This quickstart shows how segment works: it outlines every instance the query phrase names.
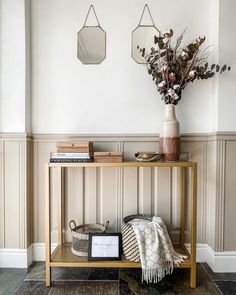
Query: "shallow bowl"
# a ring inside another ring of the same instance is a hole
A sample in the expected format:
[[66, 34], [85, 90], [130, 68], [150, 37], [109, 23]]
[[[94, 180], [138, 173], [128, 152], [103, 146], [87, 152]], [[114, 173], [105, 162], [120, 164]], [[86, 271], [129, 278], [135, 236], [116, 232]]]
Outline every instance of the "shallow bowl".
[[155, 152], [137, 152], [136, 154], [135, 152], [135, 157], [137, 161], [142, 162], [147, 162], [160, 161], [162, 158], [162, 154]]

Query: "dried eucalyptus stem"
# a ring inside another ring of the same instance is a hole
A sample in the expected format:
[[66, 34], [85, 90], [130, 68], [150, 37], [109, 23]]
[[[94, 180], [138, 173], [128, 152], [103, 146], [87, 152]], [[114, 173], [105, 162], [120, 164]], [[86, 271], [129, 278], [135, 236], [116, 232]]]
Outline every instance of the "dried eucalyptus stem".
[[166, 31], [161, 35], [155, 36], [154, 41], [155, 47], [152, 47], [147, 54], [145, 48], [140, 48], [140, 51], [145, 61], [148, 72], [157, 86], [157, 89], [166, 104], [173, 104], [177, 105], [181, 98], [182, 92], [189, 83], [193, 82], [197, 79], [208, 79], [213, 77], [217, 73], [222, 73], [226, 70], [230, 71], [230, 66], [225, 65], [221, 67], [217, 64], [209, 65], [207, 61], [212, 52], [209, 46], [203, 50], [200, 48], [205, 41], [205, 37], [199, 37], [193, 42], [189, 43], [186, 47], [180, 48], [186, 29], [183, 32], [177, 39], [174, 48], [172, 45], [172, 38], [174, 33], [172, 29]]

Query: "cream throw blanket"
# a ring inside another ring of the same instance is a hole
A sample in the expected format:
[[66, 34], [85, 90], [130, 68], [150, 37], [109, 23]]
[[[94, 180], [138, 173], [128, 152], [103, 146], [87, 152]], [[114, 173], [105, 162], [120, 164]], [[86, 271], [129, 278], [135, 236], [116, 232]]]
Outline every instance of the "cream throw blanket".
[[142, 267], [142, 281], [144, 280], [148, 283], [155, 283], [159, 281], [167, 274], [172, 273], [174, 264], [179, 265], [183, 260], [187, 258], [186, 256], [176, 253], [174, 249], [171, 241], [168, 234], [166, 226], [162, 218], [158, 217], [153, 217], [151, 222], [147, 220], [139, 219], [134, 219], [129, 222], [132, 226], [136, 235], [137, 240], [140, 254], [140, 258]]

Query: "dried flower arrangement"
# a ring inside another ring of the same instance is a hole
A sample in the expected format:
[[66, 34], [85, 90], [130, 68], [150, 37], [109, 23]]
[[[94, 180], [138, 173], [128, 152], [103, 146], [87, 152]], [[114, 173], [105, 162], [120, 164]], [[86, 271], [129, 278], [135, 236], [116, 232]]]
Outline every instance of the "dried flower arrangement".
[[155, 48], [153, 46], [148, 53], [145, 48], [138, 48], [140, 51], [144, 59], [149, 73], [152, 77], [157, 87], [158, 92], [162, 95], [161, 98], [167, 104], [172, 104], [177, 105], [181, 97], [182, 92], [189, 83], [194, 81], [197, 79], [208, 79], [213, 77], [217, 73], [222, 73], [226, 70], [230, 70], [230, 66], [224, 65], [221, 67], [217, 64], [209, 65], [207, 61], [211, 52], [208, 47], [203, 50], [199, 47], [205, 42], [205, 37], [199, 37], [184, 48], [180, 47], [185, 31], [178, 37], [174, 47], [171, 43], [173, 35], [173, 30], [171, 29], [158, 36], [155, 36], [154, 40]]

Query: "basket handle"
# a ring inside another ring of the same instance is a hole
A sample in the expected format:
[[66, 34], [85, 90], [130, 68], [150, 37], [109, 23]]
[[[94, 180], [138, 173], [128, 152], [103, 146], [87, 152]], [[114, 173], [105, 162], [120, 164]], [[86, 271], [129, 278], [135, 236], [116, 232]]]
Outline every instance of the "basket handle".
[[109, 221], [107, 221], [105, 225], [105, 232], [106, 230], [109, 225]]
[[[75, 229], [76, 227], [76, 222], [73, 220], [72, 220], [69, 222], [69, 226], [71, 231]], [[73, 224], [73, 228], [72, 225], [71, 224]]]

